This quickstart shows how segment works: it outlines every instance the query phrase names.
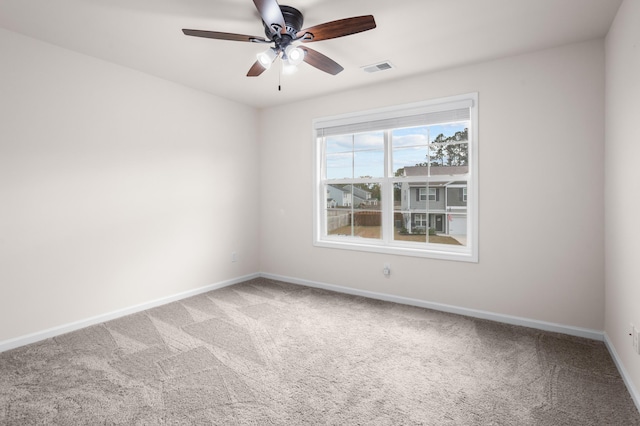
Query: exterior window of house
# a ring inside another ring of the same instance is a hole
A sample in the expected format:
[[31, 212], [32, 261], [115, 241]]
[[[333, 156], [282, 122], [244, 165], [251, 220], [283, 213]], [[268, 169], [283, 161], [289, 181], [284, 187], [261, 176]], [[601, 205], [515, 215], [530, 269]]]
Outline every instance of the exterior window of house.
[[419, 201], [436, 201], [437, 195], [437, 189], [435, 188], [428, 188], [428, 197], [427, 194], [427, 188], [421, 187], [423, 188], [419, 188]]
[[478, 121], [477, 92], [448, 98], [357, 113], [316, 119], [313, 123], [315, 142], [314, 246], [476, 262], [478, 258]]

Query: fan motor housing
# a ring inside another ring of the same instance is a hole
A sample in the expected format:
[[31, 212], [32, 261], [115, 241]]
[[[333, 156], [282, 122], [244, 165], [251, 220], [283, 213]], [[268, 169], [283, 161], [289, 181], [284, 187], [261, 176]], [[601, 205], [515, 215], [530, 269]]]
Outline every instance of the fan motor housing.
[[[285, 23], [285, 30], [287, 34], [291, 36], [291, 38], [295, 38], [296, 34], [299, 32], [302, 27], [304, 19], [302, 13], [298, 10], [290, 6], [282, 5], [279, 6], [283, 16]], [[265, 28], [265, 34], [269, 39], [273, 39], [271, 32], [271, 23], [263, 23]]]

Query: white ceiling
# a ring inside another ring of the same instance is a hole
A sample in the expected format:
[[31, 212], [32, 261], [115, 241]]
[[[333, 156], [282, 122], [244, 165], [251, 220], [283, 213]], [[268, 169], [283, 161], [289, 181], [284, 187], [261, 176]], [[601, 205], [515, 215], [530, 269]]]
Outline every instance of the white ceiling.
[[[299, 9], [305, 16], [304, 28], [325, 22], [360, 15], [374, 15], [377, 29], [337, 39], [321, 41], [308, 46], [330, 57], [346, 69], [334, 77], [305, 64], [300, 65], [297, 74], [279, 76], [279, 66], [274, 66], [258, 77], [245, 77], [257, 53], [265, 49], [265, 45], [184, 36], [180, 29], [187, 28], [265, 36], [260, 19], [252, 0], [0, 0], [0, 26], [40, 40], [256, 107], [266, 107], [450, 67], [502, 57], [605, 36], [622, 0], [281, 0], [286, 4]], [[396, 67], [392, 70], [368, 74], [361, 67], [385, 60], [391, 61]], [[283, 90], [277, 91], [280, 77]]]

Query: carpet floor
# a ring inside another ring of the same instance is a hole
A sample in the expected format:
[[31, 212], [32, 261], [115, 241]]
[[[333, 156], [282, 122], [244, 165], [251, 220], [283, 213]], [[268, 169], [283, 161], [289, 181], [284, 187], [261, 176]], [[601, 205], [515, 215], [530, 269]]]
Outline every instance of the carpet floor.
[[640, 425], [640, 416], [603, 342], [594, 341], [284, 283], [260, 278], [203, 294], [16, 349], [0, 353], [0, 425], [555, 425]]

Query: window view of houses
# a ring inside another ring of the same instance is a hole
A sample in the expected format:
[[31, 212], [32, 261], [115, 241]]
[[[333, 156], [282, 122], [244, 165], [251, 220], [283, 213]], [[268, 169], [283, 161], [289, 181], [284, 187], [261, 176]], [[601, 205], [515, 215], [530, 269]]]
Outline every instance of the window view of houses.
[[[394, 193], [394, 226], [401, 228], [399, 240], [407, 239], [411, 241], [410, 235], [421, 234], [428, 234], [432, 236], [444, 235], [451, 236], [453, 240], [440, 239], [440, 243], [463, 243], [467, 232], [467, 183], [463, 180], [456, 180], [455, 175], [466, 174], [468, 166], [447, 166], [435, 167], [419, 166], [404, 167], [403, 173], [405, 177], [417, 178], [423, 177], [419, 180], [404, 180], [396, 186]], [[425, 182], [424, 177], [430, 174], [432, 176], [448, 176], [450, 180]]]
[[[453, 123], [395, 129], [365, 133], [334, 136], [326, 139], [325, 170], [327, 177], [324, 184], [326, 195], [325, 216], [326, 234], [375, 239], [383, 238], [383, 210], [393, 217], [386, 223], [393, 223], [392, 239], [402, 244], [423, 243], [466, 245], [467, 227], [468, 122]], [[392, 206], [384, 206], [384, 200], [391, 200]], [[387, 161], [392, 171], [384, 172]], [[392, 192], [390, 196], [383, 197], [383, 191]]]

